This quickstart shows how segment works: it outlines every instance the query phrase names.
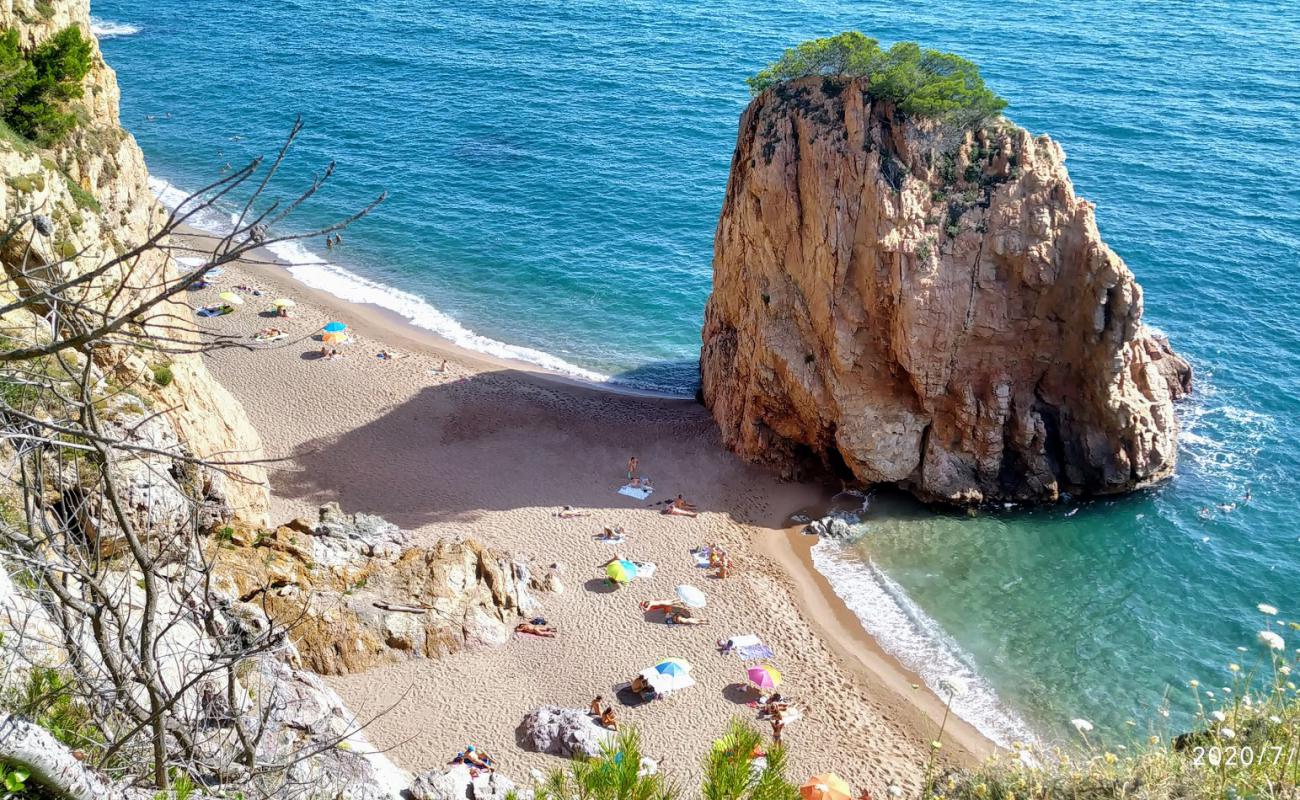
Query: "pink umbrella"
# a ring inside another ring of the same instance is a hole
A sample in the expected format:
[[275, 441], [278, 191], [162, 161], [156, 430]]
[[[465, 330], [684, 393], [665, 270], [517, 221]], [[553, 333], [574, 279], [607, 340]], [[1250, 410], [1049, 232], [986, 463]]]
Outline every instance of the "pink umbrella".
[[747, 675], [751, 683], [762, 690], [772, 689], [779, 685], [781, 681], [781, 673], [776, 669], [768, 665], [760, 665], [747, 669]]

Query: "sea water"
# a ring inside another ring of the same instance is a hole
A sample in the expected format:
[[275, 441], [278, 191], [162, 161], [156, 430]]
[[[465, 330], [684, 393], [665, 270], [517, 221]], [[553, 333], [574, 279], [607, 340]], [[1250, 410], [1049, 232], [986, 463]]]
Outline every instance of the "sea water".
[[[710, 287], [711, 242], [746, 92], [743, 80], [789, 44], [855, 28], [888, 42], [912, 39], [974, 58], [1016, 122], [1061, 141], [1078, 193], [1097, 203], [1100, 230], [1145, 286], [1146, 321], [1164, 331], [1197, 368], [1197, 397], [1183, 406], [1180, 466], [1174, 481], [1133, 497], [1039, 510], [951, 517], [882, 498], [866, 511], [857, 544], [820, 543], [816, 561], [875, 635], [934, 686], [951, 673], [972, 685], [954, 707], [1000, 740], [1067, 735], [1069, 718], [1090, 718], [1107, 737], [1189, 725], [1186, 682], [1226, 686], [1228, 662], [1256, 660], [1261, 601], [1300, 617], [1300, 528], [1295, 519], [1300, 451], [1300, 301], [1300, 14], [1274, 3], [1078, 3], [949, 1], [910, 3], [608, 0], [326, 3], [303, 0], [93, 0], [106, 56], [119, 73], [124, 124], [136, 134], [165, 197], [201, 186], [256, 154], [271, 152], [299, 114], [307, 126], [286, 172], [286, 189], [338, 160], [332, 186], [297, 217], [301, 229], [332, 222], [387, 189], [390, 199], [329, 252], [315, 245], [286, 252], [301, 279], [342, 296], [378, 303], [465, 345], [588, 377], [686, 395], [694, 388], [702, 309]], [[1300, 635], [1278, 628], [1296, 648]]]

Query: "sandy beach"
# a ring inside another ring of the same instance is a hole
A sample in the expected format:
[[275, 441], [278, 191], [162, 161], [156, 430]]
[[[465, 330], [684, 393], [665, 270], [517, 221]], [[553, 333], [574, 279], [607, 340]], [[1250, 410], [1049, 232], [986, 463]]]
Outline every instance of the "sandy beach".
[[[878, 796], [891, 783], [918, 784], [944, 705], [872, 641], [809, 563], [810, 539], [783, 527], [792, 511], [825, 501], [824, 488], [787, 482], [724, 451], [707, 411], [692, 401], [607, 391], [461, 350], [378, 309], [348, 303], [304, 287], [269, 260], [228, 269], [217, 286], [190, 295], [194, 308], [215, 301], [217, 292], [248, 283], [264, 290], [231, 315], [200, 322], [224, 333], [248, 335], [271, 324], [288, 330], [288, 340], [255, 351], [227, 350], [207, 356], [214, 375], [239, 398], [262, 436], [267, 456], [286, 459], [271, 470], [274, 521], [310, 514], [322, 502], [337, 499], [346, 511], [376, 513], [414, 532], [418, 541], [472, 537], [496, 548], [563, 565], [564, 592], [542, 595], [545, 617], [561, 631], [556, 640], [515, 639], [503, 647], [462, 652], [436, 661], [416, 660], [328, 680], [357, 713], [375, 718], [367, 734], [402, 767], [417, 772], [439, 766], [470, 743], [497, 756], [503, 773], [517, 780], [563, 762], [519, 749], [514, 733], [526, 711], [548, 704], [579, 708], [667, 656], [692, 662], [697, 687], [635, 709], [616, 707], [619, 720], [641, 730], [647, 751], [680, 786], [693, 787], [703, 753], [734, 716], [755, 718], [743, 689], [744, 661], [717, 652], [714, 641], [736, 634], [757, 633], [770, 647], [803, 716], [784, 731], [794, 779], [830, 770]], [[681, 582], [700, 586], [709, 598], [702, 627], [669, 626], [642, 615], [636, 601], [669, 597]], [[949, 719], [942, 760], [960, 764], [987, 756], [993, 746], [973, 728]], [[608, 592], [597, 567], [616, 553], [658, 565], [654, 577]], [[721, 581], [694, 566], [690, 548], [719, 542], [736, 561], [736, 574]], [[354, 336], [339, 359], [323, 360], [311, 335], [333, 318], [350, 324]], [[632, 454], [657, 488], [647, 503], [616, 494]], [[680, 492], [702, 509], [698, 518], [665, 516], [655, 504]], [[269, 299], [284, 296], [298, 301], [292, 320], [271, 319]], [[622, 525], [631, 533], [621, 545], [593, 540], [604, 525]], [[566, 504], [590, 513], [579, 520], [554, 516]], [[381, 348], [405, 354], [395, 361], [376, 358]]]

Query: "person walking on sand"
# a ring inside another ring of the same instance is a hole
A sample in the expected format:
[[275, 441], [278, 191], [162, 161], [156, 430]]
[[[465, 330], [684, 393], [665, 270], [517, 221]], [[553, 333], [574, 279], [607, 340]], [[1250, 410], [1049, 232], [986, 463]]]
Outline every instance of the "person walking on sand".
[[637, 474], [639, 463], [636, 456], [632, 456], [628, 459], [627, 468], [627, 478], [629, 481], [633, 481], [637, 478]]
[[782, 733], [785, 726], [782, 720], [776, 716], [771, 720], [772, 732], [772, 739], [775, 744], [781, 744], [782, 740]]

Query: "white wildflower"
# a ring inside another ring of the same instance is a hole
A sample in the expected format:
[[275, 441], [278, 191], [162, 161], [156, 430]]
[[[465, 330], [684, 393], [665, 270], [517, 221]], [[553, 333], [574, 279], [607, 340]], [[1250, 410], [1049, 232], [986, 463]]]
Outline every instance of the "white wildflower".
[[1279, 674], [1285, 675], [1289, 675], [1291, 671], [1291, 667], [1285, 664], [1278, 667]]
[[1197, 688], [1199, 685], [1199, 681], [1195, 679], [1193, 679], [1189, 681], [1189, 686], [1193, 688]]
[[1256, 606], [1261, 613], [1272, 616], [1278, 614], [1278, 609], [1274, 606], [1265, 603], [1261, 603]]
[[967, 685], [959, 678], [950, 676], [940, 679], [939, 684], [940, 688], [949, 696], [956, 697], [964, 695], [967, 691]]
[[1270, 715], [1268, 718], [1269, 722], [1276, 725], [1282, 723], [1282, 719], [1276, 715]]
[[1219, 732], [1222, 738], [1230, 740], [1235, 738], [1235, 732], [1233, 729], [1226, 727], [1222, 727]]
[[890, 795], [894, 797], [899, 797], [903, 795], [903, 791], [902, 787], [897, 784], [892, 783], [888, 786], [887, 790]]
[[1257, 635], [1258, 641], [1273, 650], [1277, 651], [1281, 651], [1285, 649], [1285, 642], [1281, 636], [1271, 631], [1260, 631]]
[[1221, 722], [1226, 721], [1226, 716], [1224, 712], [1220, 710], [1215, 710], [1210, 714], [1216, 721]]
[[1085, 734], [1093, 730], [1093, 726], [1091, 722], [1082, 718], [1071, 719], [1071, 724], [1081, 733]]

